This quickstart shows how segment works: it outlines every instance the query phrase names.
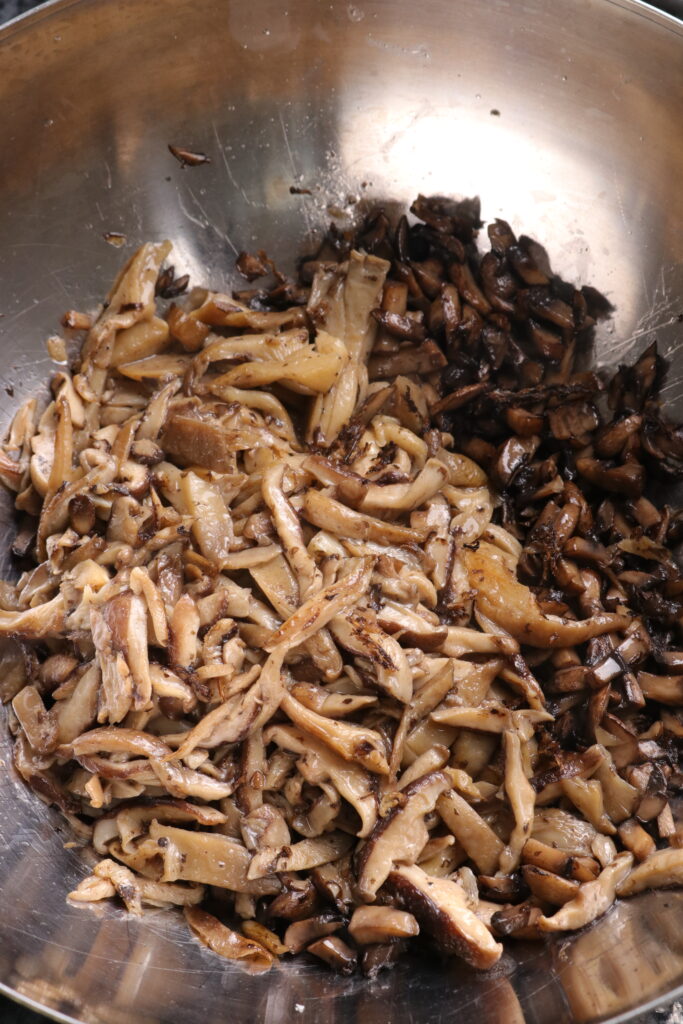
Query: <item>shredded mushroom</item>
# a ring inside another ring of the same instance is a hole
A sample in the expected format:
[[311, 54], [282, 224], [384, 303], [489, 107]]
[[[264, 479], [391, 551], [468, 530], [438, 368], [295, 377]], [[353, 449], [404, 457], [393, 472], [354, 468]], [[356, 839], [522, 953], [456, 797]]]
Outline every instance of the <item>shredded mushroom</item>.
[[[69, 313], [69, 324], [87, 331], [75, 371], [55, 374], [52, 400], [40, 416], [33, 398], [17, 414], [0, 455], [0, 475], [24, 517], [13, 549], [26, 571], [0, 592], [2, 683], [20, 776], [91, 839], [101, 861], [69, 897], [79, 903], [119, 897], [130, 912], [181, 905], [193, 934], [218, 955], [267, 971], [279, 956], [306, 951], [344, 973], [388, 967], [417, 936], [481, 969], [501, 957], [500, 936], [530, 937], [585, 926], [622, 895], [682, 882], [681, 829], [672, 795], [682, 784], [676, 749], [683, 736], [683, 654], [673, 642], [683, 620], [683, 583], [669, 548], [683, 537], [680, 516], [644, 497], [645, 466], [673, 476], [683, 468], [681, 431], [663, 419], [656, 399], [662, 366], [653, 348], [609, 386], [612, 420], [599, 411], [600, 378], [573, 369], [576, 346], [599, 314], [597, 297], [553, 279], [541, 248], [497, 220], [489, 226], [490, 253], [477, 252], [478, 202], [417, 198], [413, 227], [403, 217], [393, 235], [383, 212], [369, 215], [352, 243], [336, 231], [291, 282], [264, 255], [241, 254], [237, 265], [249, 282], [273, 272], [273, 286], [228, 295], [173, 286], [168, 243], [143, 246], [123, 268], [97, 318]], [[199, 906], [212, 888], [232, 895], [231, 927]]]

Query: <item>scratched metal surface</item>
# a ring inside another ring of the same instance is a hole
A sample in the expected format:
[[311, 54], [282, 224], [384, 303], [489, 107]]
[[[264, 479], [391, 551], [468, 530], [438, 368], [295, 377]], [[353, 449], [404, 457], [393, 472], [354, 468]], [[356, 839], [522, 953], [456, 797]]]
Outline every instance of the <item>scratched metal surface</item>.
[[[0, 32], [0, 351], [0, 428], [53, 369], [42, 344], [66, 307], [93, 307], [124, 257], [143, 239], [173, 238], [178, 268], [225, 287], [236, 251], [259, 242], [285, 264], [312, 243], [334, 207], [353, 215], [360, 203], [381, 197], [401, 206], [419, 190], [481, 194], [486, 218], [502, 214], [546, 244], [560, 273], [603, 290], [617, 307], [614, 319], [599, 335], [598, 361], [609, 364], [628, 357], [656, 336], [675, 364], [666, 396], [679, 411], [683, 405], [680, 315], [683, 311], [683, 150], [679, 115], [683, 105], [682, 26], [629, 0], [491, 0], [357, 0], [353, 3], [295, 0], [63, 0]], [[680, 1003], [658, 1011], [646, 1006], [676, 993], [683, 982], [683, 893], [659, 893], [619, 906], [590, 931], [543, 947], [510, 947], [498, 969], [484, 976], [428, 960], [370, 981], [338, 979], [309, 964], [286, 964], [265, 978], [248, 978], [199, 947], [173, 915], [153, 911], [136, 921], [109, 906], [75, 910], [63, 898], [87, 870], [87, 855], [63, 848], [69, 837], [58, 819], [15, 782], [4, 732], [0, 741], [0, 983], [23, 1000], [39, 1004], [60, 1019], [109, 1024], [282, 1021], [444, 1024], [589, 1024], [606, 1019], [683, 1024]], [[207, 151], [212, 163], [183, 172], [167, 152], [168, 141]], [[105, 231], [122, 231], [128, 244], [118, 251], [103, 241]], [[9, 537], [11, 518], [7, 503], [0, 508], [0, 532]], [[312, 196], [291, 196], [291, 184], [312, 188]], [[0, 572], [11, 568], [0, 552]]]

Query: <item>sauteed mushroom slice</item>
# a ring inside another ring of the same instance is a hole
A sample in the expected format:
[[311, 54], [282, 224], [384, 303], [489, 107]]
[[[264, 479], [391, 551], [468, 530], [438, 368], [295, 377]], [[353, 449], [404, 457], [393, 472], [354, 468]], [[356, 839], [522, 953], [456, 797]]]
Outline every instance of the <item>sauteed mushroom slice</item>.
[[276, 960], [263, 946], [251, 939], [246, 938], [220, 922], [216, 917], [197, 907], [186, 907], [184, 913], [189, 927], [201, 942], [214, 952], [226, 959], [243, 961], [255, 973], [262, 973], [270, 970]]
[[516, 581], [513, 573], [495, 554], [487, 544], [480, 544], [476, 551], [468, 551], [463, 554], [468, 571], [471, 585], [476, 594], [476, 601], [483, 614], [499, 624], [521, 642], [534, 646], [547, 648], [570, 646], [628, 625], [630, 620], [623, 614], [599, 613], [588, 619], [579, 621], [543, 614], [530, 590]]
[[389, 875], [394, 864], [402, 861], [415, 862], [428, 840], [428, 833], [424, 818], [433, 811], [440, 796], [450, 788], [450, 781], [445, 774], [436, 772], [431, 775], [419, 778], [404, 790], [402, 800], [385, 817], [380, 819], [357, 854], [356, 863], [360, 896], [367, 902], [373, 901], [378, 891]]
[[617, 892], [619, 896], [628, 896], [647, 889], [681, 885], [683, 881], [683, 849], [663, 849], [654, 852], [632, 870], [630, 874], [618, 883]]
[[573, 930], [583, 927], [606, 912], [613, 903], [618, 889], [630, 873], [634, 857], [629, 853], [622, 853], [617, 856], [614, 861], [603, 870], [595, 881], [583, 883], [579, 888], [577, 895], [551, 917], [544, 916], [539, 919], [538, 926], [543, 931], [556, 931]]
[[490, 932], [469, 907], [466, 894], [457, 882], [446, 879], [430, 877], [418, 865], [396, 867], [389, 875], [386, 891], [414, 915], [423, 931], [430, 935], [444, 952], [458, 955], [472, 966], [483, 969], [491, 967], [501, 958], [503, 947], [495, 941]]
[[419, 934], [419, 926], [414, 916], [408, 912], [385, 906], [372, 905], [356, 907], [348, 926], [349, 932], [356, 943], [360, 945], [366, 945], [391, 941], [402, 938], [408, 938]]

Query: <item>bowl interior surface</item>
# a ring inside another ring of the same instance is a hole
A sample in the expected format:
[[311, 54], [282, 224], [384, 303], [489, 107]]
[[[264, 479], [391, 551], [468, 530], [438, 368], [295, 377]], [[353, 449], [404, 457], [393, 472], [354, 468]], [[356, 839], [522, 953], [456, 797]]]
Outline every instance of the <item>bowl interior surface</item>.
[[[332, 215], [341, 223], [377, 200], [391, 213], [402, 211], [418, 192], [481, 196], [484, 219], [500, 216], [547, 246], [555, 271], [580, 284], [591, 283], [615, 304], [615, 316], [598, 330], [597, 360], [614, 367], [656, 338], [672, 364], [665, 395], [674, 412], [683, 407], [683, 132], [683, 25], [632, 0], [490, 0], [325, 0], [59, 0], [0, 31], [0, 347], [0, 421], [4, 429], [16, 408], [56, 370], [43, 344], [67, 308], [94, 309], [124, 259], [144, 240], [172, 239], [176, 270], [225, 290], [237, 283], [233, 266], [238, 251], [262, 246], [286, 269], [314, 246]], [[289, 963], [261, 978], [249, 977], [199, 947], [176, 915], [156, 911], [134, 920], [109, 905], [77, 910], [64, 897], [87, 872], [88, 856], [63, 845], [71, 838], [62, 821], [15, 780], [4, 730], [0, 790], [0, 984], [68, 1019], [109, 1024], [232, 1021], [335, 1021], [506, 1024], [564, 1024], [623, 1018], [683, 984], [682, 893], [661, 891], [618, 906], [590, 930], [546, 945], [509, 947], [497, 969], [484, 975], [428, 958], [367, 981], [340, 979], [309, 963]], [[0, 516], [2, 574], [12, 572], [7, 542], [13, 532], [10, 502], [3, 498]], [[211, 163], [182, 169], [167, 150], [170, 143], [207, 153]], [[109, 231], [126, 235], [122, 250], [106, 243]]]

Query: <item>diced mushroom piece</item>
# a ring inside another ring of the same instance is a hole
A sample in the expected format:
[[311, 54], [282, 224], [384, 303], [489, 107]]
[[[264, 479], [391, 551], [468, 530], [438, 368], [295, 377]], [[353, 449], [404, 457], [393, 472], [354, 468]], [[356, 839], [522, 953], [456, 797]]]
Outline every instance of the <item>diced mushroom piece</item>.
[[504, 844], [490, 827], [470, 804], [456, 792], [451, 790], [440, 797], [437, 803], [437, 811], [446, 825], [482, 873], [493, 874], [497, 871], [500, 859], [504, 851]]
[[637, 861], [643, 861], [648, 859], [656, 850], [656, 845], [653, 839], [635, 819], [630, 819], [621, 823], [618, 827], [618, 833], [622, 842], [633, 854]]
[[374, 979], [383, 970], [393, 968], [408, 949], [408, 940], [397, 940], [390, 943], [370, 945], [362, 949], [361, 962], [361, 968], [363, 975], [367, 978]]
[[617, 890], [624, 882], [631, 870], [633, 863], [633, 856], [629, 853], [622, 853], [617, 856], [612, 863], [603, 870], [595, 881], [583, 883], [579, 888], [578, 894], [551, 917], [542, 916], [539, 920], [539, 928], [545, 932], [573, 930], [583, 927], [604, 914], [614, 902]]
[[492, 914], [490, 923], [494, 934], [499, 937], [511, 937], [517, 939], [538, 939], [542, 937], [538, 925], [539, 920], [543, 915], [541, 908], [532, 900], [527, 900], [520, 904], [508, 906]]
[[572, 646], [604, 633], [626, 627], [629, 623], [628, 617], [619, 614], [599, 613], [588, 619], [581, 621], [566, 619], [542, 613], [532, 592], [516, 580], [513, 572], [496, 555], [495, 550], [485, 543], [481, 543], [476, 551], [465, 551], [463, 555], [469, 576], [470, 585], [475, 592], [477, 605], [485, 615], [500, 625], [521, 642], [538, 647], [561, 647]]
[[15, 696], [12, 702], [12, 707], [29, 742], [34, 749], [41, 753], [47, 753], [55, 748], [58, 742], [58, 728], [55, 714], [46, 709], [38, 689], [32, 685], [27, 685]]
[[371, 902], [391, 871], [394, 864], [401, 861], [415, 862], [429, 838], [424, 816], [433, 811], [440, 796], [450, 788], [450, 781], [444, 773], [436, 772], [431, 775], [418, 779], [404, 790], [402, 799], [384, 818], [380, 819], [358, 853], [356, 860], [359, 893], [366, 902]]
[[335, 914], [326, 913], [296, 921], [289, 925], [284, 935], [284, 943], [292, 953], [299, 953], [314, 941], [332, 934], [343, 926], [343, 919]]
[[186, 907], [184, 912], [187, 923], [199, 940], [213, 952], [229, 960], [243, 961], [253, 973], [262, 973], [271, 969], [274, 963], [274, 957], [262, 945], [237, 933], [220, 922], [216, 917], [197, 907]]
[[562, 906], [576, 897], [579, 887], [579, 883], [547, 870], [543, 868], [531, 865], [524, 865], [522, 871], [524, 880], [533, 894], [538, 900], [557, 906]]
[[232, 469], [234, 457], [234, 439], [231, 433], [223, 428], [220, 423], [207, 421], [197, 416], [175, 412], [169, 415], [160, 439], [161, 444], [165, 452], [173, 456], [181, 465], [198, 466], [219, 472], [228, 472]]
[[451, 880], [429, 877], [418, 865], [406, 866], [396, 867], [389, 876], [386, 888], [417, 920], [422, 931], [430, 935], [444, 952], [458, 955], [472, 966], [482, 969], [491, 968], [500, 958], [504, 947], [495, 941], [490, 932], [469, 907], [466, 894], [459, 884]]
[[356, 907], [348, 927], [349, 932], [356, 943], [360, 945], [388, 942], [398, 939], [411, 937], [419, 934], [419, 926], [414, 916], [407, 912], [390, 907], [373, 905]]
[[325, 961], [332, 969], [345, 976], [353, 974], [357, 966], [357, 954], [338, 936], [332, 935], [317, 940], [306, 948], [308, 952]]
[[629, 896], [647, 889], [671, 886], [680, 886], [683, 882], [683, 849], [663, 849], [653, 853], [642, 863], [635, 867], [630, 874], [618, 883], [617, 892], [619, 896]]

